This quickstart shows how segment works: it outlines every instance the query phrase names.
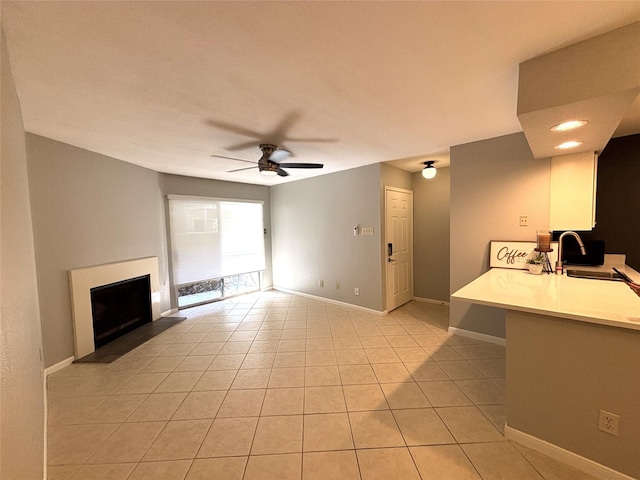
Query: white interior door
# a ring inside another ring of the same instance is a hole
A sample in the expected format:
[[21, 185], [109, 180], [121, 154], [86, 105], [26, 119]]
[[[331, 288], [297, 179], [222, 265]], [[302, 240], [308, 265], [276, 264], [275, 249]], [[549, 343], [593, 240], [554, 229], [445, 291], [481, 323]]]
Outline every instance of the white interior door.
[[413, 292], [413, 247], [412, 242], [413, 238], [412, 225], [412, 191], [385, 187], [385, 241], [386, 275], [386, 310], [390, 311], [412, 300]]

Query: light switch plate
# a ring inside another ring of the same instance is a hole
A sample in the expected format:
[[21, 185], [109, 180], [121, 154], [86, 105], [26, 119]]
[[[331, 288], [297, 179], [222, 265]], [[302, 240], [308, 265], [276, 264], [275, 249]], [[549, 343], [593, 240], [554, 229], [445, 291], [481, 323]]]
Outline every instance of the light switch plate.
[[365, 235], [370, 236], [374, 235], [374, 227], [363, 227], [362, 230], [362, 235]]

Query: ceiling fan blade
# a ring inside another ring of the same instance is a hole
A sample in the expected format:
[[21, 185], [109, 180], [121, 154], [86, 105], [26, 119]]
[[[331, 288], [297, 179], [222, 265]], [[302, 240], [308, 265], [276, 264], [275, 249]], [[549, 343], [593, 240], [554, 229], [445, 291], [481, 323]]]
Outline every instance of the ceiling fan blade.
[[236, 169], [228, 171], [226, 172], [229, 173], [241, 171], [255, 169], [255, 167], [253, 166], [251, 167], [246, 167], [238, 169]]
[[251, 130], [238, 125], [233, 124], [225, 122], [209, 119], [206, 123], [214, 127], [233, 133], [250, 137], [258, 139], [262, 136], [262, 133]]
[[288, 173], [281, 168], [278, 168], [277, 175], [283, 177], [289, 176], [289, 173]]
[[284, 116], [277, 125], [267, 137], [274, 141], [274, 143], [278, 144], [287, 138], [287, 132], [291, 129], [294, 124], [298, 123], [301, 116], [300, 111], [291, 111]]
[[254, 161], [250, 161], [242, 159], [231, 157], [230, 157], [219, 155], [218, 155], [213, 154], [209, 156], [216, 158], [219, 158], [237, 161], [243, 162], [256, 164], [256, 162]]
[[233, 145], [230, 146], [225, 148], [225, 150], [230, 151], [234, 151], [247, 149], [253, 147], [257, 147], [257, 141], [253, 140], [255, 141], [249, 141]]
[[270, 155], [269, 159], [275, 163], [279, 163], [284, 160], [290, 156], [291, 156], [291, 152], [287, 150], [283, 149], [277, 149]]
[[308, 163], [282, 163], [278, 165], [282, 168], [297, 168], [312, 169], [323, 168], [324, 164]]
[[285, 140], [288, 142], [311, 143], [334, 143], [338, 141], [338, 139], [328, 138], [302, 138], [290, 137], [292, 138], [287, 137]]

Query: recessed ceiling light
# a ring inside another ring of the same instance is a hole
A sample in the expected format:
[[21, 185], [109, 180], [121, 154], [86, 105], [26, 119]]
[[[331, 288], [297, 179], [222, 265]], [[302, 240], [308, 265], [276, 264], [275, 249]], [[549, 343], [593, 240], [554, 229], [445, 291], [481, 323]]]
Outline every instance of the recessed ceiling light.
[[561, 150], [575, 148], [583, 144], [583, 142], [581, 141], [567, 141], [553, 147], [556, 149], [560, 149]]
[[579, 128], [587, 124], [589, 122], [582, 120], [570, 120], [572, 121], [567, 121], [554, 126], [549, 129], [552, 131], [559, 131], [557, 132], [567, 131]]

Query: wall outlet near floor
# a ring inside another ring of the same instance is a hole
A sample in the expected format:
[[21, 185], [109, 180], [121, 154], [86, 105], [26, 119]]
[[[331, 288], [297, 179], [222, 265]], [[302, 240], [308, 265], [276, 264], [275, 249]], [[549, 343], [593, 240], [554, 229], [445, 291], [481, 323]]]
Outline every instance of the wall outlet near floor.
[[619, 415], [614, 414], [606, 411], [600, 410], [599, 421], [599, 430], [609, 434], [617, 436], [619, 429]]
[[358, 296], [360, 295], [360, 291], [358, 287], [355, 287], [354, 290], [354, 295]]
[[319, 283], [319, 287], [324, 288], [324, 280], [320, 280]]
[[520, 215], [519, 218], [519, 226], [523, 227], [527, 227], [528, 225], [528, 216], [526, 215]]
[[336, 290], [340, 290], [340, 283], [338, 282], [335, 283], [336, 289]]

